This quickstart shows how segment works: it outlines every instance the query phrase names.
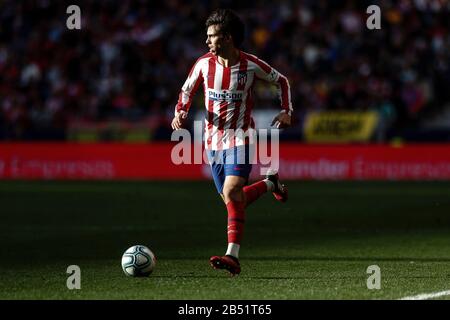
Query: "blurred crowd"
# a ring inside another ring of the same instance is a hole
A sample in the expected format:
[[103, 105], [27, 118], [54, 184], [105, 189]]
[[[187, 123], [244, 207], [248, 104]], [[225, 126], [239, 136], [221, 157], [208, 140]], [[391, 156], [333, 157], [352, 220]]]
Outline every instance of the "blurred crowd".
[[[234, 8], [248, 26], [243, 50], [255, 54], [276, 68], [290, 79], [296, 123], [300, 122], [305, 113], [312, 110], [379, 110], [388, 131], [411, 126], [419, 126], [422, 119], [437, 113], [450, 102], [450, 3], [444, 0], [328, 1], [323, 0], [269, 1], [180, 1], [176, 0], [156, 1], [129, 0], [113, 1], [97, 0], [75, 1], [39, 0], [1, 0], [0, 5], [0, 140], [63, 140], [67, 138], [67, 129], [72, 121], [99, 122], [118, 119], [134, 122], [146, 120], [155, 131], [154, 139], [166, 139], [170, 131], [170, 122], [179, 91], [192, 65], [198, 57], [207, 52], [204, 22], [211, 11], [219, 7]], [[279, 106], [275, 90], [261, 85], [256, 87], [256, 108], [273, 109]], [[76, 3], [81, 9], [81, 30], [68, 30], [66, 26], [66, 7]], [[380, 31], [366, 28], [367, 7], [373, 4], [380, 5], [382, 15]], [[197, 94], [193, 109], [202, 107], [202, 94]]]

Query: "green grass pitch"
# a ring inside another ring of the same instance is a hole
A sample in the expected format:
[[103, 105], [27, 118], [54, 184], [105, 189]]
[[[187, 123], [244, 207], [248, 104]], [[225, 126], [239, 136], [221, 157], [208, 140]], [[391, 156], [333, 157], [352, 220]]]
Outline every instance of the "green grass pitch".
[[[269, 193], [248, 208], [244, 239], [241, 249], [242, 274], [231, 278], [223, 271], [212, 270], [207, 261], [211, 255], [224, 254], [226, 247], [226, 211], [211, 182], [38, 182], [4, 181], [0, 184], [0, 299], [261, 299], [396, 299], [416, 294], [450, 290], [450, 182], [289, 182], [290, 200], [285, 204], [277, 203]], [[144, 244], [156, 253], [158, 261], [153, 274], [147, 278], [131, 278], [124, 275], [120, 263], [121, 254], [133, 244]], [[81, 269], [81, 290], [67, 290], [68, 265], [78, 265]], [[369, 265], [379, 265], [381, 272], [381, 289], [368, 290], [366, 283], [369, 276], [366, 272]]]

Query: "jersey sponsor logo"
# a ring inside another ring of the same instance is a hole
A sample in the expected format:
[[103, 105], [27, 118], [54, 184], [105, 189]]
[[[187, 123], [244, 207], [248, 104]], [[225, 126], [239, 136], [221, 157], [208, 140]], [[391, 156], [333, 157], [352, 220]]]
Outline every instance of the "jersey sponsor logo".
[[209, 89], [208, 92], [208, 99], [210, 100], [222, 102], [235, 102], [242, 101], [243, 97], [243, 92], [241, 91], [234, 91], [226, 90], [218, 91]]

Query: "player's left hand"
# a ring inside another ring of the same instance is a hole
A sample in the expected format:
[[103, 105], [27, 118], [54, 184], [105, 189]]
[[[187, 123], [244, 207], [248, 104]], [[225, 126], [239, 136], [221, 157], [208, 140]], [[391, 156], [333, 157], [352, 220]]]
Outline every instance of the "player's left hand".
[[180, 111], [173, 119], [171, 125], [171, 126], [173, 130], [177, 130], [182, 129], [187, 118], [187, 113], [184, 111]]
[[279, 129], [289, 127], [291, 124], [291, 116], [287, 113], [283, 111], [282, 111], [274, 118], [271, 124], [271, 126], [275, 125], [275, 127]]

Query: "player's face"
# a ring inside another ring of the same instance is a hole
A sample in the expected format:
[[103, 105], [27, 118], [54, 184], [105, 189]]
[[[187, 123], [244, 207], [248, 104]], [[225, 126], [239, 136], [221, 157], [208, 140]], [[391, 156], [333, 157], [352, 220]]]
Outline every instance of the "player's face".
[[215, 55], [219, 55], [223, 52], [223, 48], [227, 45], [227, 43], [224, 36], [220, 32], [217, 25], [212, 25], [208, 27], [206, 44], [208, 45], [210, 52], [214, 54]]

